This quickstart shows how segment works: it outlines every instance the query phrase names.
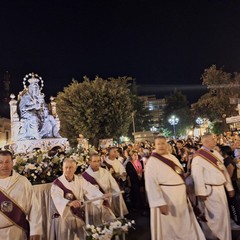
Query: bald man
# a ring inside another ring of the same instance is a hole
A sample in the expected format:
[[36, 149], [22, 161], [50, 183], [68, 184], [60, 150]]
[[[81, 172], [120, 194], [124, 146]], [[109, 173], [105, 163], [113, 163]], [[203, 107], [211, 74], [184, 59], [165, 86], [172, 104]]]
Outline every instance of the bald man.
[[151, 240], [172, 240], [176, 239], [181, 240], [205, 240], [204, 235], [197, 221], [192, 209], [187, 200], [186, 191], [186, 187], [183, 174], [184, 172], [182, 167], [179, 161], [176, 157], [169, 153], [169, 149], [168, 144], [165, 138], [160, 136], [155, 139], [155, 150], [150, 157], [146, 164], [145, 173], [145, 182], [147, 194], [151, 211]]
[[[83, 202], [94, 198], [101, 197], [104, 195], [98, 188], [88, 182], [83, 178], [76, 175], [75, 174], [77, 167], [76, 161], [70, 158], [66, 158], [63, 163], [63, 175], [54, 181], [51, 190], [51, 195], [55, 206], [57, 210], [53, 216], [55, 219], [54, 223], [55, 225], [55, 235], [56, 239], [61, 240], [71, 240], [78, 239], [82, 240], [85, 239], [85, 236], [83, 228], [85, 221]], [[102, 217], [100, 214], [104, 209], [102, 209], [102, 200], [93, 202], [90, 207], [94, 208], [94, 213], [100, 216], [94, 215], [94, 221], [100, 221]], [[108, 216], [104, 215], [105, 219], [107, 217], [113, 218], [116, 216]], [[98, 222], [99, 225], [102, 222]]]
[[215, 137], [211, 134], [207, 134], [202, 137], [202, 148], [197, 151], [192, 161], [192, 166], [191, 166], [195, 189], [195, 193], [198, 198], [202, 204], [204, 213], [207, 220], [207, 225], [210, 229], [214, 237], [221, 240], [232, 240], [231, 233], [230, 219], [225, 189], [225, 187], [228, 192], [230, 198], [234, 196], [234, 191], [232, 186], [230, 177], [224, 165], [223, 161], [223, 157], [217, 151], [213, 150], [216, 145], [216, 141]]

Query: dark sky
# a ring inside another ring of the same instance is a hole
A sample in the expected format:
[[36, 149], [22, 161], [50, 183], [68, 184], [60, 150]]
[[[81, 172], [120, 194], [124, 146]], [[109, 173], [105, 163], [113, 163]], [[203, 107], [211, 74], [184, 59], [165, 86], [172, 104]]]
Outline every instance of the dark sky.
[[[231, 72], [240, 72], [240, 8], [239, 1], [215, 0], [210, 1], [180, 0], [174, 1], [168, 0], [164, 1], [140, 0], [136, 1], [126, 0], [112, 0], [44, 1], [27, 0], [23, 1], [0, 1], [0, 72], [1, 76], [7, 69], [11, 74], [12, 78], [11, 87], [15, 93], [22, 89], [22, 78], [28, 73], [33, 71], [42, 76], [45, 81], [44, 91], [49, 95], [55, 95], [71, 82], [73, 77], [81, 81], [83, 76], [86, 75], [92, 78], [96, 75], [106, 78], [112, 76], [122, 76], [127, 75], [136, 78], [137, 84], [146, 85], [148, 90], [143, 93], [155, 93], [164, 94], [164, 88], [169, 89], [169, 85], [178, 86], [181, 90], [192, 89], [186, 92], [191, 101], [198, 96], [201, 83], [200, 77], [204, 69], [216, 63], [218, 67], [224, 66], [225, 70]], [[158, 86], [151, 87], [153, 84]]]

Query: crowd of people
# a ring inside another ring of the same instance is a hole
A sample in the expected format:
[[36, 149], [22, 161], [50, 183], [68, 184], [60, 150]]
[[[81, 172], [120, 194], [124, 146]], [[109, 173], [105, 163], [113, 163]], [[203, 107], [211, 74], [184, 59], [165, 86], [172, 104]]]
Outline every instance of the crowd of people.
[[[122, 184], [125, 193], [125, 200], [130, 210], [144, 210], [148, 205], [151, 210], [151, 226], [152, 240], [167, 239], [232, 239], [231, 234], [231, 230], [240, 230], [240, 207], [239, 188], [238, 169], [240, 166], [239, 156], [240, 148], [240, 139], [237, 134], [229, 135], [230, 134], [219, 135], [206, 134], [200, 138], [174, 139], [166, 139], [163, 137], [157, 137], [154, 143], [147, 141], [133, 144], [123, 145], [115, 149], [116, 154], [113, 158], [122, 164], [125, 168], [127, 175], [126, 184]], [[185, 228], [181, 228], [183, 221], [189, 225], [189, 231]], [[101, 152], [101, 159], [105, 159], [106, 149]], [[162, 159], [160, 159], [154, 155], [158, 152]], [[126, 196], [130, 191], [130, 200]], [[166, 158], [164, 161], [162, 155]], [[109, 152], [113, 151], [112, 147]], [[118, 182], [122, 183], [122, 179]], [[191, 209], [190, 213], [187, 209]]]
[[[240, 214], [239, 185], [237, 171], [239, 166], [240, 142], [238, 135], [230, 136], [206, 134], [200, 138], [194, 139], [167, 139], [162, 136], [157, 136], [154, 142], [145, 141], [140, 143], [124, 144], [117, 147], [112, 146], [91, 154], [88, 168], [80, 175], [75, 174], [77, 167], [76, 161], [71, 158], [65, 158], [63, 162], [63, 174], [52, 183], [51, 191], [52, 205], [52, 216], [51, 239], [85, 239], [84, 227], [86, 218], [84, 210], [84, 201], [99, 198], [91, 204], [88, 214], [88, 220], [91, 224], [96, 225], [111, 221], [117, 217], [127, 216], [129, 212], [140, 212], [148, 218], [150, 212], [151, 224], [151, 240], [180, 239], [188, 240], [209, 239], [231, 240], [231, 229], [240, 229]], [[25, 177], [21, 176], [13, 170], [13, 157], [11, 152], [2, 149], [0, 153], [0, 200], [1, 204], [0, 239], [41, 239], [41, 207], [35, 197], [31, 185]], [[116, 195], [122, 190], [124, 191], [123, 195]]]

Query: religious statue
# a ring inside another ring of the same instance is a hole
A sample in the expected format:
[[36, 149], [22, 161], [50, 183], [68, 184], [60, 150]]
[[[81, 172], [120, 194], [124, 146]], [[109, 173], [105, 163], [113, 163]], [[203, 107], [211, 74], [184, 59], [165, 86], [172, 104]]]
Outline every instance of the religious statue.
[[[47, 107], [44, 100], [44, 95], [41, 91], [43, 84], [43, 80], [36, 74], [32, 73], [27, 75], [24, 79], [24, 90], [20, 96], [18, 107], [19, 115], [21, 123], [18, 136], [18, 140], [40, 139], [43, 138], [56, 138], [60, 137], [57, 126], [55, 118], [51, 115], [50, 115]], [[29, 85], [27, 88], [25, 83], [28, 78]], [[41, 81], [41, 89], [39, 85], [39, 81]]]
[[61, 137], [59, 133], [59, 130], [55, 119], [51, 114], [50, 116], [49, 111], [47, 107], [48, 106], [44, 106], [43, 110], [42, 123], [43, 124], [40, 133], [41, 138], [57, 138]]

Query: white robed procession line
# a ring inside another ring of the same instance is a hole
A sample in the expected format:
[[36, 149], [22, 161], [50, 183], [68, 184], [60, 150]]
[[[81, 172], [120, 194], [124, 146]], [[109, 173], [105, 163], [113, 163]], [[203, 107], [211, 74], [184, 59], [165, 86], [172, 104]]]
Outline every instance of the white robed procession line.
[[[88, 217], [89, 213], [88, 208], [89, 204], [95, 201], [102, 200], [102, 199], [106, 199], [107, 198], [103, 196], [101, 197], [93, 198], [93, 199], [82, 202], [83, 205], [85, 205], [85, 226], [89, 225], [89, 215]], [[124, 218], [122, 206], [122, 198], [119, 198], [120, 215], [120, 217], [115, 219], [122, 219]], [[121, 192], [117, 192], [113, 194], [109, 194], [109, 197], [118, 196], [125, 192], [123, 191], [119, 191]], [[125, 240], [125, 233], [123, 233], [123, 240]], [[119, 239], [117, 237], [119, 236], [116, 236], [115, 239]]]

